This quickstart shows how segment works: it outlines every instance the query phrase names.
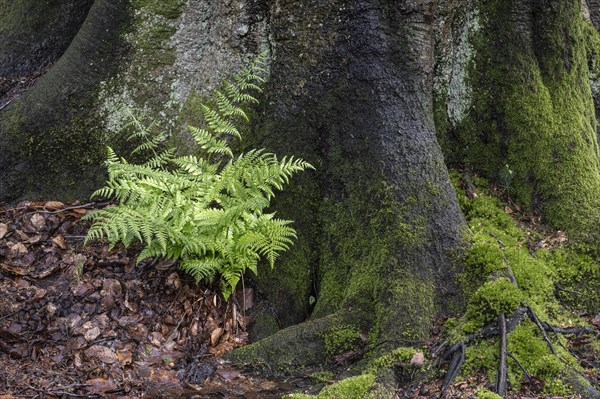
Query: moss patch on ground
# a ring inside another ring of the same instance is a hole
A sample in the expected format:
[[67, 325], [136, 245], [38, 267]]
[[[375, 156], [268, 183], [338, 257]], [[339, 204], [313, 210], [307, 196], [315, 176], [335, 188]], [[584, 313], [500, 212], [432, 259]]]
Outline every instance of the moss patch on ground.
[[312, 398], [323, 399], [363, 399], [375, 381], [375, 376], [370, 374], [364, 374], [358, 376], [346, 378], [331, 385], [327, 386], [317, 395], [294, 394], [286, 396], [286, 398], [293, 399], [308, 399]]
[[[458, 197], [468, 222], [470, 247], [464, 257], [465, 273], [461, 276], [468, 301], [467, 312], [462, 318], [448, 322], [446, 328], [452, 341], [462, 340], [466, 335], [478, 332], [486, 325], [494, 323], [500, 311], [508, 316], [521, 306], [530, 306], [543, 321], [556, 325], [586, 324], [574, 312], [582, 307], [556, 287], [561, 284], [572, 287], [578, 284], [586, 299], [583, 304], [597, 304], [598, 262], [589, 254], [582, 253], [582, 246], [565, 245], [540, 249], [536, 252], [530, 252], [529, 239], [537, 238], [530, 230], [528, 235], [507, 212], [508, 205], [493, 197], [484, 180], [474, 179], [478, 194], [472, 199], [467, 198], [464, 190], [460, 189], [460, 176], [454, 172], [451, 177], [457, 188]], [[530, 374], [545, 382], [545, 391], [554, 394], [563, 394], [571, 389], [561, 378], [569, 368], [578, 367], [575, 358], [562, 347], [567, 345], [565, 337], [550, 336], [558, 355], [553, 355], [536, 325], [529, 321], [524, 321], [508, 335], [508, 350]], [[480, 341], [466, 348], [466, 362], [461, 370], [464, 376], [483, 371], [494, 382], [498, 364], [498, 341], [493, 339]], [[525, 382], [523, 370], [514, 360], [508, 359], [510, 382], [514, 388]]]

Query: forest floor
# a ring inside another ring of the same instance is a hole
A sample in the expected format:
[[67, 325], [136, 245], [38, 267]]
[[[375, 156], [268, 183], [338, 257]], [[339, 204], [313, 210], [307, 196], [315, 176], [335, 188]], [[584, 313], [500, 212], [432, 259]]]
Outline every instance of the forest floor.
[[[250, 314], [255, 302], [252, 288], [241, 289], [226, 303], [215, 290], [198, 285], [177, 270], [172, 261], [136, 262], [137, 250], [109, 246], [96, 242], [83, 246], [88, 224], [80, 219], [92, 209], [107, 204], [99, 203], [65, 205], [59, 202], [24, 202], [13, 208], [0, 208], [0, 399], [25, 398], [247, 398], [279, 398], [292, 391], [316, 392], [321, 385], [305, 376], [283, 379], [264, 379], [245, 374], [220, 359], [221, 354], [248, 343], [247, 327], [252, 321]], [[484, 378], [475, 376], [452, 385], [449, 397], [467, 398], [487, 383]], [[400, 392], [398, 397], [425, 399], [439, 395], [441, 381], [434, 381], [421, 387]], [[518, 393], [511, 393], [510, 398], [536, 398], [536, 386]]]

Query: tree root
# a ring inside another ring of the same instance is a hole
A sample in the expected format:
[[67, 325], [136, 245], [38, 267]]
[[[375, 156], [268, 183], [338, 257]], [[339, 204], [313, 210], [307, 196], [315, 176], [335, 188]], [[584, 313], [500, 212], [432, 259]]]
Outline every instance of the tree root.
[[463, 342], [459, 342], [451, 347], [444, 356], [444, 358], [452, 357], [450, 363], [447, 375], [443, 383], [442, 388], [441, 398], [444, 398], [448, 388], [452, 383], [458, 374], [463, 363], [465, 359], [465, 345]]
[[498, 323], [500, 339], [499, 350], [499, 363], [498, 367], [496, 387], [496, 391], [500, 396], [505, 397], [507, 390], [507, 377], [508, 373], [507, 358], [507, 342], [506, 321], [504, 313], [500, 312], [498, 316]]
[[[561, 361], [566, 362], [557, 353], [546, 332], [552, 332], [556, 334], [572, 334], [578, 336], [585, 334], [598, 335], [597, 330], [587, 327], [560, 328], [541, 321], [530, 306], [518, 308], [508, 319], [501, 312], [498, 316], [498, 322], [486, 325], [479, 333], [468, 335], [465, 339], [454, 344], [441, 355], [441, 361], [450, 360], [447, 373], [442, 385], [440, 399], [445, 399], [449, 387], [454, 381], [464, 363], [466, 346], [474, 341], [494, 337], [499, 337], [499, 360], [496, 384], [496, 393], [504, 398], [508, 388], [508, 370], [507, 357], [511, 358], [521, 369], [530, 382], [534, 382], [532, 377], [518, 360], [507, 351], [507, 336], [524, 320], [528, 318], [537, 326], [552, 354], [558, 357]], [[571, 367], [569, 370], [568, 381], [580, 394], [587, 398], [600, 399], [600, 394], [584, 374]], [[448, 344], [447, 340], [432, 351], [435, 358]]]

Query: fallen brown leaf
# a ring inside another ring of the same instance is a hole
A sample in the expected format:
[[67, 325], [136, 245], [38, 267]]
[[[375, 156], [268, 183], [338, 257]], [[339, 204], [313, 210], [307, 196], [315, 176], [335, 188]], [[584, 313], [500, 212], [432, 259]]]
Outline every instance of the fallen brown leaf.
[[422, 365], [424, 362], [424, 356], [423, 352], [418, 352], [413, 355], [413, 356], [410, 363], [412, 365]]
[[60, 234], [52, 238], [52, 242], [62, 249], [64, 250], [67, 249], [67, 245], [63, 237]]
[[118, 361], [117, 355], [110, 349], [106, 347], [99, 345], [94, 345], [88, 349], [84, 351], [85, 355], [88, 359], [97, 359], [103, 363], [110, 364], [114, 363]]
[[24, 244], [20, 243], [16, 243], [11, 246], [11, 250], [16, 253], [20, 254], [24, 254], [28, 252], [28, 251]]
[[211, 339], [210, 337], [211, 345], [214, 346], [216, 345], [223, 334], [224, 333], [224, 329], [220, 327], [217, 327], [211, 334]]
[[43, 229], [46, 225], [45, 220], [43, 216], [37, 213], [31, 217], [30, 221], [32, 226], [38, 230], [39, 230]]
[[55, 210], [64, 208], [64, 203], [57, 201], [49, 201], [44, 204], [44, 208], [45, 208], [48, 210]]
[[117, 386], [113, 381], [100, 378], [94, 378], [96, 379], [87, 380], [86, 383], [89, 387], [92, 392], [99, 395], [102, 395], [109, 391], [116, 390]]

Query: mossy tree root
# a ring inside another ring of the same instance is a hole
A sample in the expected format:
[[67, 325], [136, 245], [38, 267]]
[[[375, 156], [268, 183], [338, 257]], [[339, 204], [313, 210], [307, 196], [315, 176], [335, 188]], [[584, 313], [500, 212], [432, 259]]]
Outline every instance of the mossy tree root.
[[[502, 312], [498, 316], [497, 322], [488, 324], [477, 333], [468, 336], [448, 348], [440, 357], [441, 361], [450, 360], [447, 373], [443, 383], [440, 399], [444, 399], [450, 386], [456, 378], [465, 359], [465, 350], [467, 346], [478, 340], [494, 337], [499, 337], [499, 361], [496, 385], [496, 393], [504, 398], [507, 390], [507, 377], [508, 373], [507, 356], [515, 361], [530, 381], [532, 380], [531, 376], [518, 360], [507, 351], [507, 336], [523, 321], [528, 318], [538, 327], [552, 354], [556, 356], [562, 361], [567, 362], [559, 356], [546, 332], [557, 334], [574, 335], [579, 336], [584, 334], [597, 335], [597, 331], [589, 327], [560, 328], [541, 321], [531, 307], [526, 306], [516, 309], [507, 320]], [[586, 376], [568, 364], [569, 372], [567, 379], [569, 384], [585, 397], [593, 399], [600, 399], [600, 394]], [[447, 340], [434, 350], [434, 355], [440, 353], [449, 344]]]
[[335, 362], [336, 357], [342, 353], [346, 354], [353, 351], [362, 352], [364, 344], [361, 339], [360, 332], [369, 330], [372, 318], [368, 313], [356, 310], [342, 310], [333, 314], [317, 319], [304, 322], [284, 329], [266, 338], [252, 344], [245, 346], [225, 355], [227, 359], [239, 365], [267, 375], [291, 374], [312, 368], [319, 367], [329, 362]]
[[445, 398], [447, 390], [454, 380], [458, 374], [465, 360], [465, 342], [459, 342], [451, 347], [444, 355], [442, 359], [446, 359], [451, 356], [451, 359], [447, 374], [444, 380], [441, 393], [440, 398]]
[[504, 397], [506, 393], [507, 389], [507, 376], [508, 372], [507, 357], [507, 338], [506, 319], [503, 312], [500, 312], [498, 316], [499, 340], [499, 346], [500, 358], [498, 368], [496, 386], [496, 391], [500, 396]]

